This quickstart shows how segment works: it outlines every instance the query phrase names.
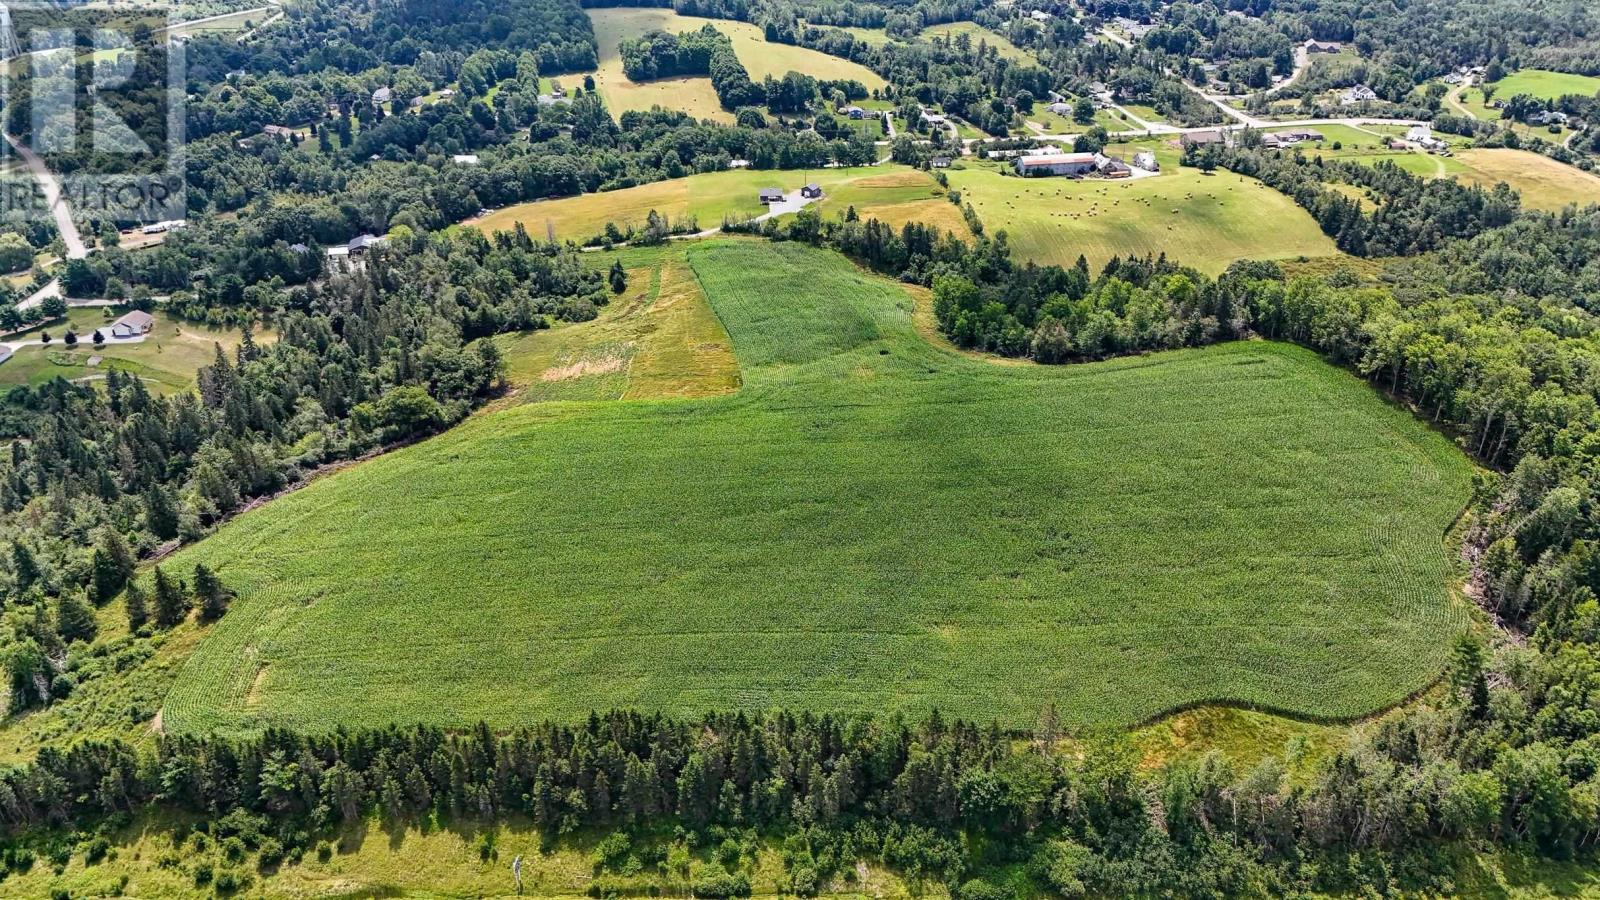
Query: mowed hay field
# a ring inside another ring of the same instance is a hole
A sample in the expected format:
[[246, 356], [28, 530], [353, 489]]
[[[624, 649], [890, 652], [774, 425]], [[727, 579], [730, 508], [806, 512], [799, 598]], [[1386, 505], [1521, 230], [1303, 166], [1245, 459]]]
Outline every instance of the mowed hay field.
[[[1162, 171], [1154, 177], [1118, 181], [1054, 177], [1024, 178], [1002, 174], [1000, 164], [968, 162], [948, 173], [950, 185], [971, 202], [989, 233], [1005, 229], [1019, 258], [1071, 266], [1081, 253], [1096, 270], [1114, 256], [1160, 254], [1210, 274], [1219, 273], [1235, 260], [1246, 258], [1270, 259], [1337, 255], [1337, 249], [1312, 218], [1291, 199], [1253, 179], [1218, 169], [1212, 176], [1178, 165], [1177, 152], [1164, 147], [1158, 153]], [[1121, 146], [1111, 151], [1131, 160], [1134, 147]]]
[[809, 49], [766, 41], [762, 29], [750, 23], [679, 15], [668, 8], [608, 8], [587, 10], [595, 31], [598, 48], [598, 68], [594, 75], [597, 88], [613, 117], [629, 110], [647, 110], [657, 105], [697, 117], [732, 122], [732, 113], [722, 109], [708, 77], [661, 79], [642, 83], [630, 80], [623, 72], [618, 43], [656, 29], [677, 33], [696, 30], [709, 23], [731, 37], [737, 56], [757, 83], [767, 76], [780, 77], [793, 70], [821, 79], [855, 79], [871, 90], [885, 87], [882, 77], [857, 63]]
[[1467, 613], [1451, 596], [1443, 535], [1469, 493], [1470, 465], [1448, 442], [1347, 374], [1292, 346], [1254, 342], [1071, 367], [999, 366], [932, 345], [916, 331], [914, 296], [830, 253], [798, 245], [732, 240], [676, 246], [730, 340], [743, 382], [738, 392], [694, 399], [528, 403], [475, 417], [447, 434], [336, 474], [239, 518], [166, 563], [175, 572], [212, 564], [241, 596], [193, 654], [162, 709], [168, 732], [420, 722], [505, 725], [623, 705], [687, 714], [731, 707], [950, 714], [1026, 727], [1049, 701], [1074, 725], [1131, 723], [1185, 703], [1228, 700], [1329, 717], [1358, 715], [1397, 701], [1436, 676]]
[[556, 239], [582, 242], [603, 232], [607, 222], [643, 227], [651, 209], [676, 221], [686, 216], [694, 216], [700, 229], [719, 228], [725, 216], [746, 219], [764, 212], [756, 193], [766, 186], [794, 192], [810, 180], [823, 186], [825, 194], [818, 207], [832, 215], [854, 204], [863, 218], [875, 217], [898, 225], [910, 219], [967, 230], [959, 210], [949, 203], [930, 174], [907, 166], [887, 166], [810, 170], [735, 170], [694, 175], [619, 190], [515, 205], [465, 223], [487, 232], [510, 230], [520, 221], [529, 232], [541, 238], [553, 231]]
[[1460, 175], [1463, 180], [1488, 187], [1503, 180], [1520, 194], [1526, 207], [1554, 211], [1574, 203], [1581, 205], [1600, 202], [1600, 177], [1530, 151], [1499, 148], [1461, 150], [1457, 156], [1466, 169]]
[[1524, 207], [1554, 212], [1574, 203], [1580, 206], [1600, 202], [1600, 177], [1534, 152], [1507, 148], [1468, 148], [1453, 150], [1454, 156], [1444, 157], [1417, 152], [1387, 152], [1349, 154], [1349, 158], [1371, 165], [1385, 159], [1412, 173], [1426, 177], [1456, 178], [1463, 183], [1491, 187], [1500, 182], [1506, 183], [1521, 196]]

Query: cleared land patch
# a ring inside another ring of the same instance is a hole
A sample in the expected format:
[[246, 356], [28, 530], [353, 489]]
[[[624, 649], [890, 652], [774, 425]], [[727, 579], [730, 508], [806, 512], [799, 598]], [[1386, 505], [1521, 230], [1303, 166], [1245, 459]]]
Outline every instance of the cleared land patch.
[[[1447, 441], [1376, 397], [1364, 383], [1294, 347], [1256, 342], [1073, 367], [995, 366], [936, 348], [916, 334], [911, 295], [823, 250], [746, 240], [679, 247], [731, 341], [745, 382], [740, 392], [705, 399], [526, 404], [475, 418], [445, 435], [337, 474], [242, 517], [170, 562], [179, 571], [205, 560], [241, 593], [232, 611], [208, 633], [163, 706], [169, 732], [424, 721], [452, 724], [583, 717], [591, 708], [627, 705], [686, 713], [729, 706], [921, 712], [932, 709], [1021, 727], [1053, 700], [1072, 724], [1126, 724], [1186, 703], [1228, 699], [1328, 717], [1359, 714], [1398, 700], [1436, 675], [1465, 613], [1450, 597], [1443, 534], [1467, 496], [1470, 465]], [[257, 665], [272, 672], [250, 706], [246, 696]]]
[[952, 221], [965, 229], [958, 210], [954, 210], [929, 174], [906, 166], [884, 166], [813, 170], [736, 170], [695, 175], [618, 190], [510, 206], [468, 223], [486, 232], [509, 230], [519, 221], [533, 234], [542, 237], [552, 232], [557, 239], [581, 242], [601, 233], [608, 222], [643, 227], [650, 209], [676, 220], [693, 215], [700, 229], [717, 229], [725, 216], [743, 219], [761, 214], [764, 210], [756, 195], [762, 187], [775, 187], [792, 192], [811, 180], [823, 186], [826, 195], [820, 208], [842, 213], [852, 203], [864, 219], [875, 216], [898, 225], [911, 218], [951, 227]]
[[515, 387], [515, 401], [645, 399], [710, 396], [735, 391], [741, 382], [727, 334], [713, 313], [679, 247], [632, 249], [606, 255], [605, 266], [614, 257], [622, 262], [630, 278], [627, 290], [605, 307], [597, 320], [587, 323], [558, 325], [551, 330], [497, 337]]
[[732, 114], [722, 108], [708, 78], [671, 78], [640, 83], [632, 81], [623, 73], [618, 43], [656, 29], [679, 33], [710, 24], [731, 37], [736, 55], [756, 82], [767, 76], [780, 77], [793, 70], [821, 79], [855, 79], [865, 85], [869, 91], [885, 87], [885, 80], [860, 64], [809, 49], [766, 41], [761, 28], [745, 22], [680, 15], [667, 8], [608, 8], [587, 10], [594, 27], [598, 48], [598, 67], [594, 75], [597, 88], [613, 117], [629, 110], [646, 110], [656, 105], [686, 112], [697, 117], [732, 122]]
[[[1287, 197], [1254, 180], [1221, 170], [1211, 175], [1178, 165], [1177, 152], [1162, 144], [1158, 154], [1163, 171], [1157, 177], [1123, 180], [1012, 177], [1002, 174], [999, 164], [971, 163], [949, 172], [949, 182], [972, 204], [989, 233], [1005, 229], [1018, 256], [1039, 262], [1072, 265], [1081, 253], [1096, 270], [1114, 256], [1163, 254], [1214, 275], [1242, 258], [1272, 259], [1337, 255], [1336, 247], [1307, 213]], [[1130, 158], [1141, 145], [1114, 146], [1111, 152]]]

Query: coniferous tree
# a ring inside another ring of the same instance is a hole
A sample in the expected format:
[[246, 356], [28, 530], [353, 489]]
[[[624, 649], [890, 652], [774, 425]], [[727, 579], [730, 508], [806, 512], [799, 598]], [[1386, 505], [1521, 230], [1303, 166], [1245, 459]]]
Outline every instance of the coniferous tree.
[[613, 293], [620, 294], [626, 289], [627, 281], [626, 273], [621, 265], [620, 260], [615, 260], [610, 269], [608, 278], [610, 287]]
[[146, 526], [150, 532], [160, 539], [168, 540], [177, 537], [179, 521], [177, 508], [169, 492], [160, 485], [154, 485], [145, 494]]
[[112, 527], [105, 527], [92, 554], [90, 599], [97, 604], [107, 602], [123, 589], [134, 572], [136, 564], [133, 553], [119, 531]]
[[227, 610], [232, 594], [222, 583], [215, 573], [203, 564], [196, 564], [195, 574], [194, 593], [200, 604], [200, 616], [202, 620], [213, 621], [220, 618]]
[[158, 566], [155, 570], [154, 602], [155, 608], [155, 623], [162, 628], [171, 628], [182, 622], [189, 612], [190, 604], [182, 585], [179, 580], [170, 577]]
[[149, 615], [148, 601], [145, 592], [136, 581], [129, 581], [126, 588], [125, 597], [126, 612], [129, 624], [130, 631], [137, 632], [148, 623]]
[[97, 624], [92, 607], [72, 591], [61, 595], [57, 600], [56, 617], [56, 628], [62, 639], [68, 641], [92, 641], [97, 633]]
[[14, 540], [12, 544], [12, 570], [15, 578], [17, 593], [23, 593], [37, 581], [41, 574], [34, 556], [30, 549], [20, 542]]

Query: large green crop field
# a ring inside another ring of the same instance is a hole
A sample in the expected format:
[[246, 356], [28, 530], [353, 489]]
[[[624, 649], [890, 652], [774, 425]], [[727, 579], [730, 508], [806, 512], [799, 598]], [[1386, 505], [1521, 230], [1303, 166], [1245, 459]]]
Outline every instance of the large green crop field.
[[[198, 646], [162, 709], [167, 731], [407, 722], [507, 724], [625, 704], [682, 713], [733, 706], [948, 713], [1023, 726], [1049, 701], [1073, 724], [1127, 724], [1194, 701], [1232, 701], [1327, 717], [1355, 716], [1397, 701], [1438, 674], [1466, 608], [1451, 597], [1443, 536], [1468, 494], [1469, 464], [1448, 442], [1347, 374], [1292, 346], [1255, 342], [1070, 367], [1000, 366], [931, 344], [918, 329], [926, 301], [823, 250], [755, 241], [714, 241], [651, 251], [682, 260], [729, 338], [743, 383], [736, 392], [698, 398], [525, 403], [475, 417], [447, 434], [344, 471], [243, 516], [167, 563], [177, 571], [207, 561], [241, 596]], [[702, 295], [681, 282], [670, 294], [682, 304]], [[696, 325], [693, 340], [724, 347]]]
[[[1096, 270], [1112, 257], [1162, 253], [1207, 272], [1217, 274], [1237, 259], [1336, 255], [1338, 250], [1310, 216], [1287, 197], [1255, 180], [1219, 169], [1211, 175], [1179, 166], [1177, 152], [1161, 144], [1158, 154], [1163, 171], [1156, 177], [1122, 180], [1010, 177], [995, 163], [968, 163], [949, 172], [950, 185], [972, 203], [989, 233], [1005, 229], [1018, 256], [1044, 263], [1073, 264], [1081, 253]], [[1136, 146], [1126, 145], [1112, 150], [1130, 159]]]

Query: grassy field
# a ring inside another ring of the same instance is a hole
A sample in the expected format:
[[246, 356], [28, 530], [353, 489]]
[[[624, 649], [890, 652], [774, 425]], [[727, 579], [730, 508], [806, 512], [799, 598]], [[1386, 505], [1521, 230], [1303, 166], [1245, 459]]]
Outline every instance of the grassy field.
[[1002, 57], [1016, 61], [1032, 61], [1032, 54], [1025, 49], [1017, 46], [1004, 36], [972, 22], [955, 22], [928, 27], [919, 34], [921, 38], [928, 39], [948, 37], [953, 38], [964, 33], [969, 37], [972, 47], [976, 48], [981, 41], [998, 51]]
[[[970, 200], [989, 232], [1005, 229], [1018, 256], [1044, 263], [1073, 264], [1081, 253], [1096, 270], [1113, 256], [1163, 254], [1206, 272], [1218, 273], [1236, 259], [1334, 255], [1338, 251], [1309, 215], [1288, 198], [1251, 179], [1220, 170], [1211, 175], [1177, 165], [1177, 152], [1163, 144], [1158, 153], [1163, 172], [1155, 177], [1115, 182], [1097, 179], [1021, 178], [1002, 175], [998, 164], [976, 163], [949, 174], [950, 184]], [[1127, 144], [1112, 150], [1130, 159], [1135, 146]]]
[[186, 25], [165, 30], [170, 37], [192, 37], [243, 31], [259, 25], [273, 15], [274, 11], [269, 8], [256, 8], [228, 14], [222, 17], [192, 25]]
[[[1600, 77], [1588, 76], [1534, 69], [1524, 69], [1511, 74], [1493, 84], [1496, 100], [1506, 100], [1522, 93], [1549, 100], [1572, 94], [1591, 97], [1600, 92]], [[1451, 111], [1462, 112], [1484, 121], [1501, 121], [1502, 110], [1485, 105], [1482, 89], [1475, 87], [1466, 87], [1452, 92]], [[1552, 139], [1548, 131], [1519, 124], [1514, 128], [1525, 134], [1539, 134], [1547, 140]]]
[[1168, 122], [1167, 118], [1150, 105], [1131, 103], [1124, 103], [1123, 108], [1144, 121], [1154, 124], [1163, 124]]
[[1593, 97], [1600, 93], [1600, 77], [1533, 69], [1523, 69], [1509, 75], [1494, 83], [1497, 97], [1506, 99], [1521, 94], [1527, 94], [1544, 99], [1555, 99], [1567, 95], [1577, 95]]
[[1370, 164], [1383, 160], [1391, 162], [1412, 173], [1426, 177], [1453, 177], [1465, 183], [1489, 187], [1504, 181], [1521, 195], [1525, 207], [1555, 212], [1574, 202], [1579, 205], [1600, 202], [1600, 177], [1530, 151], [1502, 148], [1456, 149], [1452, 157], [1444, 157], [1416, 152], [1372, 151], [1364, 150], [1324, 153], [1328, 156], [1339, 156]]
[[1489, 186], [1502, 180], [1522, 194], [1524, 206], [1546, 210], [1558, 210], [1573, 202], [1582, 205], [1600, 202], [1600, 177], [1530, 151], [1499, 148], [1461, 150], [1457, 155], [1465, 170], [1461, 173], [1462, 180]]
[[1044, 134], [1080, 134], [1097, 124], [1111, 133], [1137, 130], [1141, 127], [1124, 117], [1116, 110], [1107, 108], [1097, 110], [1093, 121], [1088, 125], [1082, 125], [1075, 122], [1070, 115], [1062, 115], [1050, 112], [1048, 102], [1037, 102], [1032, 112], [1025, 116], [1025, 120], [1039, 126]]
[[[212, 329], [174, 319], [158, 312], [156, 328], [143, 342], [107, 345], [97, 350], [89, 339], [96, 328], [108, 329], [116, 314], [107, 315], [105, 308], [76, 308], [69, 311], [67, 321], [79, 335], [81, 341], [71, 349], [61, 342], [67, 326], [61, 323], [48, 325], [13, 339], [34, 336], [42, 330], [54, 338], [49, 346], [25, 346], [0, 365], [0, 385], [41, 384], [59, 376], [74, 381], [99, 381], [110, 368], [140, 376], [153, 392], [164, 394], [185, 390], [194, 386], [197, 369], [212, 362], [217, 343], [229, 350], [238, 344], [239, 332]], [[90, 358], [101, 357], [93, 367], [89, 365]]]
[[[554, 847], [525, 821], [480, 828], [463, 823], [443, 828], [393, 827], [375, 819], [358, 823], [324, 844], [328, 858], [313, 850], [301, 862], [262, 872], [248, 855], [242, 863], [230, 863], [213, 840], [199, 851], [185, 821], [141, 819], [138, 824], [108, 834], [118, 849], [97, 865], [86, 864], [83, 853], [74, 853], [59, 875], [43, 861], [6, 879], [7, 897], [158, 897], [176, 900], [210, 900], [220, 893], [212, 886], [197, 887], [187, 869], [199, 861], [210, 862], [217, 872], [230, 871], [250, 879], [239, 897], [420, 898], [511, 897], [510, 860], [521, 855], [526, 897], [580, 897], [593, 886], [597, 846], [595, 835], [564, 836]], [[1452, 856], [1456, 896], [1532, 900], [1600, 896], [1600, 874], [1586, 861], [1551, 862], [1511, 854], [1465, 854]], [[850, 877], [820, 885], [819, 897], [902, 899], [945, 897], [937, 883], [908, 881], [866, 854]], [[791, 883], [780, 843], [773, 837], [744, 846], [737, 866], [749, 875], [754, 898], [790, 897]], [[674, 896], [703, 875], [720, 871], [714, 845], [688, 853], [689, 877], [686, 881], [664, 879], [653, 864], [631, 878], [608, 873], [606, 885], [628, 891], [622, 896]]]
[[516, 387], [511, 402], [683, 398], [712, 396], [736, 391], [742, 382], [727, 333], [715, 317], [679, 246], [625, 249], [614, 254], [628, 272], [628, 288], [603, 309], [598, 319], [590, 323], [558, 324], [551, 330], [496, 337], [508, 363], [508, 376]]
[[[83, 853], [75, 853], [59, 875], [42, 860], [25, 873], [10, 875], [4, 882], [5, 897], [127, 897], [178, 900], [213, 900], [218, 896], [286, 898], [501, 898], [514, 896], [510, 862], [522, 856], [525, 896], [579, 898], [595, 883], [596, 835], [565, 836], [556, 846], [527, 822], [514, 820], [485, 828], [465, 821], [446, 827], [391, 826], [376, 820], [360, 822], [321, 844], [326, 856], [314, 849], [300, 862], [260, 871], [251, 856], [230, 863], [216, 841], [196, 841], [185, 821], [142, 818], [138, 824], [110, 833], [118, 849], [98, 864], [87, 865]], [[717, 858], [718, 844], [711, 842], [688, 853], [689, 880], [666, 879], [656, 865], [642, 866], [639, 875], [606, 874], [606, 885], [623, 890], [623, 896], [680, 896], [694, 880], [725, 869]], [[750, 878], [754, 896], [775, 898], [789, 895], [790, 877], [779, 841], [773, 838], [746, 844], [736, 866]], [[909, 899], [928, 895], [869, 857], [848, 883], [842, 878], [820, 885], [822, 896]], [[248, 888], [225, 894], [212, 885], [197, 886], [191, 872], [196, 862], [209, 862], [218, 873], [230, 872], [248, 879]], [[634, 844], [671, 844], [671, 836], [641, 835]]]
[[948, 202], [945, 190], [939, 187], [926, 172], [908, 168], [883, 166], [872, 169], [875, 173], [845, 180], [828, 188], [824, 197], [814, 205], [824, 216], [834, 217], [843, 213], [849, 206], [854, 206], [862, 219], [874, 218], [898, 227], [912, 220], [966, 236], [969, 232], [959, 208]]
[[1450, 598], [1442, 535], [1467, 495], [1469, 463], [1445, 441], [1347, 375], [1290, 346], [1250, 343], [1067, 368], [992, 365], [929, 345], [914, 329], [912, 295], [821, 250], [746, 240], [678, 247], [730, 341], [744, 384], [738, 392], [699, 399], [526, 403], [475, 418], [443, 436], [334, 475], [239, 519], [170, 561], [175, 570], [211, 563], [241, 597], [198, 646], [162, 709], [168, 731], [424, 721], [510, 723], [622, 704], [686, 713], [727, 706], [949, 713], [1022, 726], [1052, 700], [1072, 724], [1128, 724], [1193, 701], [1232, 700], [1323, 716], [1355, 715], [1396, 701], [1434, 677], [1466, 609]]
[[768, 75], [778, 77], [795, 70], [822, 79], [855, 78], [871, 90], [885, 87], [884, 79], [857, 63], [801, 47], [766, 42], [762, 29], [749, 23], [678, 15], [668, 8], [609, 8], [587, 10], [595, 29], [600, 64], [594, 75], [597, 88], [613, 116], [628, 110], [644, 110], [656, 105], [687, 112], [697, 117], [732, 122], [732, 114], [722, 109], [708, 78], [672, 78], [640, 83], [629, 80], [623, 72], [617, 44], [655, 28], [678, 33], [711, 24], [731, 37], [737, 55], [756, 82]]
[[872, 46], [881, 46], [897, 40], [887, 34], [885, 29], [848, 26], [820, 26], [823, 27], [836, 28], [847, 32], [864, 42]]
[[764, 210], [756, 198], [759, 189], [771, 186], [792, 192], [811, 180], [823, 185], [826, 196], [819, 207], [832, 213], [853, 203], [864, 217], [875, 217], [898, 224], [913, 218], [945, 225], [961, 224], [960, 214], [946, 200], [930, 174], [902, 165], [799, 171], [742, 170], [694, 175], [620, 190], [510, 206], [466, 223], [488, 232], [511, 229], [519, 220], [532, 233], [543, 238], [552, 228], [557, 239], [581, 242], [602, 232], [607, 222], [643, 226], [650, 209], [675, 220], [694, 215], [700, 229], [719, 228], [725, 215], [743, 218], [759, 214]]

